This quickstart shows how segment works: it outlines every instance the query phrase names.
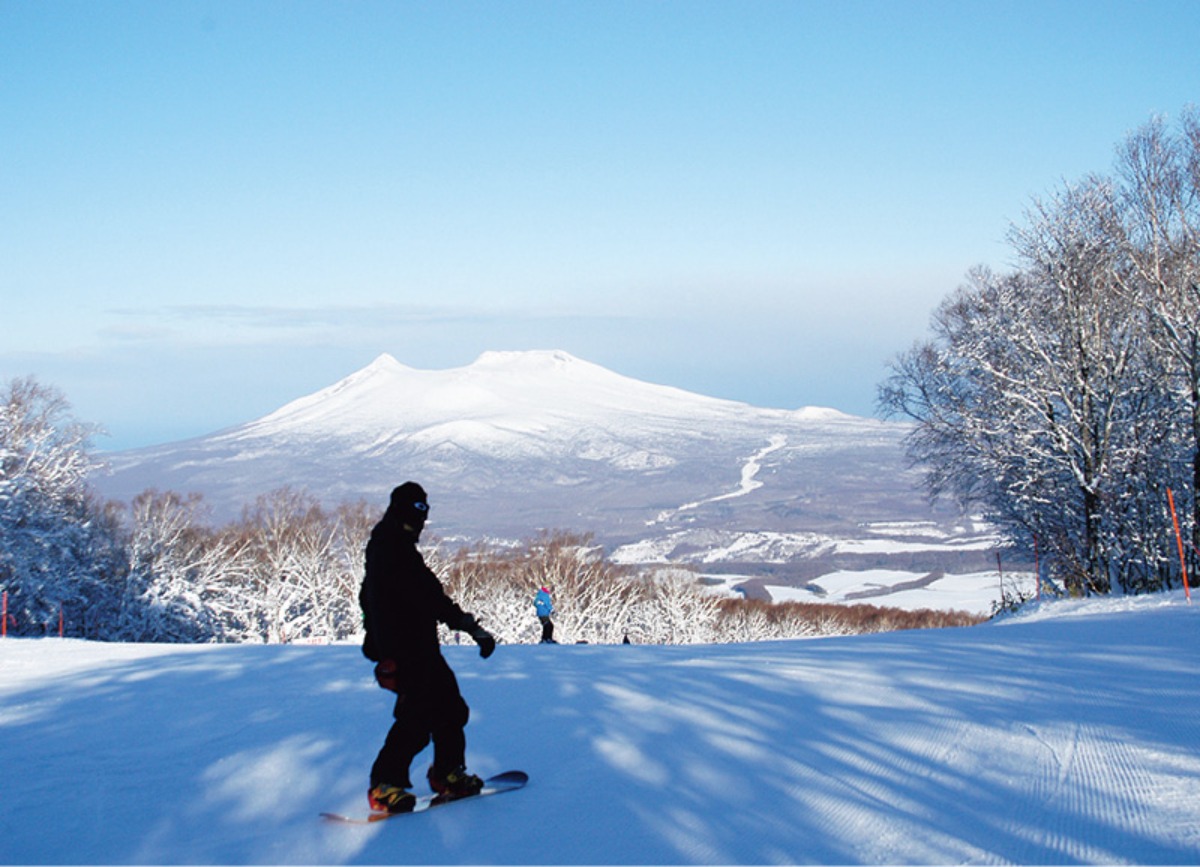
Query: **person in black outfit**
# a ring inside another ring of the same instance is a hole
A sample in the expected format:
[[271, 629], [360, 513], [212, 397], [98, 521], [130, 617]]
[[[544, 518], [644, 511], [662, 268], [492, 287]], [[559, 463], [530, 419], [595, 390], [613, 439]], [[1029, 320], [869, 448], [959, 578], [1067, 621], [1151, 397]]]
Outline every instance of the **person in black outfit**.
[[416, 804], [409, 775], [412, 760], [433, 740], [433, 762], [427, 776], [432, 789], [445, 799], [475, 794], [482, 788], [481, 778], [465, 770], [465, 730], [470, 710], [461, 695], [455, 675], [441, 654], [437, 631], [438, 622], [470, 635], [479, 645], [480, 655], [486, 659], [496, 648], [493, 636], [447, 596], [437, 576], [426, 565], [416, 546], [430, 509], [425, 492], [416, 482], [407, 482], [393, 490], [386, 513], [373, 530], [366, 548], [365, 575], [359, 596], [366, 632], [362, 653], [376, 664], [375, 675], [380, 685], [397, 693], [393, 714], [395, 720], [372, 767], [368, 797], [372, 810], [406, 813]]

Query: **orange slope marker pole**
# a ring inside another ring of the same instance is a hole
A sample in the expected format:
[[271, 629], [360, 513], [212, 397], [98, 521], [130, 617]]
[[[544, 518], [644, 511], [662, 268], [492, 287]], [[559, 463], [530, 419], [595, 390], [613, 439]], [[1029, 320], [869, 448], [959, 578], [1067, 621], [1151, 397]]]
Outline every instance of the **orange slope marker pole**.
[[1186, 599], [1190, 605], [1190, 590], [1188, 578], [1183, 544], [1172, 491], [1169, 487], [1167, 490], [1169, 503], [1175, 532], [1176, 535]]

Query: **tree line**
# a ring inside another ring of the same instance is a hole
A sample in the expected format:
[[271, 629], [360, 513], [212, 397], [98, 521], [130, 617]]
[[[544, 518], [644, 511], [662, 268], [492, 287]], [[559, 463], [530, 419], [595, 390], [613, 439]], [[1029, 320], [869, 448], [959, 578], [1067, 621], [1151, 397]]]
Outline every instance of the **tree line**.
[[[366, 541], [381, 512], [362, 502], [326, 509], [306, 492], [285, 488], [260, 496], [237, 520], [215, 528], [200, 495], [146, 490], [126, 505], [98, 500], [86, 481], [93, 466], [89, 440], [97, 430], [74, 420], [61, 393], [32, 379], [19, 379], [0, 394], [0, 590], [7, 594], [8, 635], [40, 635], [55, 631], [61, 614], [67, 635], [104, 640], [138, 642], [271, 642], [355, 640], [363, 632], [358, 596]], [[474, 612], [502, 642], [535, 642], [541, 635], [531, 601], [538, 586], [549, 583], [555, 591], [558, 632], [570, 641], [672, 643], [755, 640], [975, 622], [975, 618], [931, 612], [919, 615], [862, 607], [766, 605], [715, 598], [703, 590], [693, 573], [679, 569], [632, 570], [612, 563], [589, 536], [560, 531], [544, 533], [515, 546], [482, 545], [451, 547], [430, 539], [423, 547], [427, 561], [464, 609]], [[458, 640], [443, 629], [443, 642]]]
[[[1200, 115], [1193, 107], [1174, 126], [1158, 117], [1132, 133], [1117, 147], [1113, 174], [1088, 176], [1034, 200], [1021, 223], [1013, 225], [1007, 238], [1017, 266], [1001, 274], [980, 266], [934, 311], [930, 337], [896, 358], [878, 392], [882, 412], [915, 422], [907, 443], [910, 459], [924, 467], [929, 491], [981, 507], [1014, 545], [1035, 556], [1074, 594], [1145, 591], [1181, 586], [1184, 568], [1194, 571], [1200, 548], [1200, 222]], [[1186, 560], [1181, 563], [1170, 506], [1175, 502]]]

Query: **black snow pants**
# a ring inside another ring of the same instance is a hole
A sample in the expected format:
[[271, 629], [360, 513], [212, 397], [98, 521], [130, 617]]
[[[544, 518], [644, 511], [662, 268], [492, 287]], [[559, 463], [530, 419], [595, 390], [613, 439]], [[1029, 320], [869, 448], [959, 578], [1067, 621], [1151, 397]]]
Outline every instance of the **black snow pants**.
[[412, 784], [409, 774], [412, 761], [432, 740], [434, 747], [433, 766], [442, 776], [465, 765], [465, 727], [469, 718], [469, 708], [461, 695], [455, 675], [440, 653], [428, 664], [427, 669], [409, 674], [400, 685], [404, 691], [397, 698], [393, 712], [395, 720], [372, 767], [370, 779], [372, 787], [383, 782], [411, 790]]

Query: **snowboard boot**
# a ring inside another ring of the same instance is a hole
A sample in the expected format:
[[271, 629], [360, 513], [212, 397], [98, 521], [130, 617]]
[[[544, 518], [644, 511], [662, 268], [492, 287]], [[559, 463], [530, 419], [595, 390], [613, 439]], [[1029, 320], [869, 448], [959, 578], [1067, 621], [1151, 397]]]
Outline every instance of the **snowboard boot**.
[[428, 772], [427, 777], [432, 790], [438, 795], [439, 800], [448, 800], [470, 796], [478, 794], [483, 786], [483, 780], [478, 776], [468, 773], [464, 767], [460, 767], [448, 773], [441, 773], [432, 766]]
[[382, 783], [371, 787], [368, 793], [368, 799], [371, 810], [376, 812], [399, 813], [412, 812], [416, 803], [416, 796], [402, 788], [388, 784]]

